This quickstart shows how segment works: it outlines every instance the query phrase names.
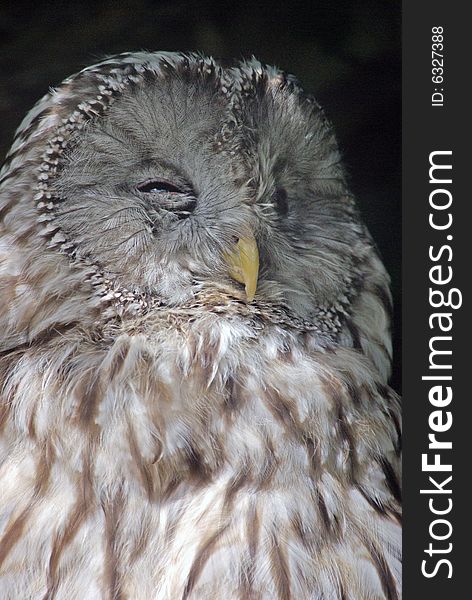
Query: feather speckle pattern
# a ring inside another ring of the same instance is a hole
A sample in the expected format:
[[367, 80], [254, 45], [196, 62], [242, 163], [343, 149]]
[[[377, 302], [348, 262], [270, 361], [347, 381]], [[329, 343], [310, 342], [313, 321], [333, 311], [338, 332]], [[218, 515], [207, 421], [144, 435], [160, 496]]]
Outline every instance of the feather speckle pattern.
[[[398, 396], [388, 387], [391, 357], [389, 280], [349, 191], [332, 128], [315, 100], [305, 94], [296, 79], [253, 59], [227, 67], [198, 54], [140, 53], [115, 56], [72, 76], [38, 102], [22, 122], [0, 174], [0, 596], [6, 600], [233, 600], [395, 600], [400, 598], [400, 413]], [[254, 299], [248, 298], [243, 282], [249, 273], [258, 280]], [[227, 258], [250, 244], [258, 250], [252, 258]], [[231, 275], [236, 260], [242, 280]]]

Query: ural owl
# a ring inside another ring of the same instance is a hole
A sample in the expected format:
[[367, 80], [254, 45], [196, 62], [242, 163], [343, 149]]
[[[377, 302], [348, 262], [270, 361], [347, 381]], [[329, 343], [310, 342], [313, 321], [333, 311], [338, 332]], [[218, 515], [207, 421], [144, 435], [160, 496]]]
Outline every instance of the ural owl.
[[124, 600], [365, 600], [396, 599], [400, 596], [399, 403], [387, 384], [391, 360], [388, 278], [349, 191], [332, 128], [317, 103], [303, 91], [294, 77], [250, 59], [229, 67], [197, 54], [142, 53], [113, 57], [70, 77], [40, 100], [23, 121], [1, 172], [0, 319], [1, 436], [0, 489], [0, 597], [5, 600]]

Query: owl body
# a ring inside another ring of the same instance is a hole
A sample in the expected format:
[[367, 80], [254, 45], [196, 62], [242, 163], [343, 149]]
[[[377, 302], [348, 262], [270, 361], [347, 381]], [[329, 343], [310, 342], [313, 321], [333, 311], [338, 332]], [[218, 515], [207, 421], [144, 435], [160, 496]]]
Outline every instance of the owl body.
[[[400, 577], [399, 410], [397, 397], [386, 384], [390, 361], [388, 279], [346, 188], [332, 132], [315, 102], [303, 96], [295, 80], [253, 61], [227, 70], [199, 56], [140, 53], [107, 60], [71, 78], [39, 103], [22, 125], [2, 173], [0, 270], [2, 343], [1, 351], [0, 582], [1, 598], [62, 599], [253, 599], [348, 600], [398, 598]], [[256, 262], [259, 278], [254, 300], [246, 282]], [[258, 258], [243, 256], [242, 238], [258, 248]], [[314, 179], [301, 184], [305, 168]]]

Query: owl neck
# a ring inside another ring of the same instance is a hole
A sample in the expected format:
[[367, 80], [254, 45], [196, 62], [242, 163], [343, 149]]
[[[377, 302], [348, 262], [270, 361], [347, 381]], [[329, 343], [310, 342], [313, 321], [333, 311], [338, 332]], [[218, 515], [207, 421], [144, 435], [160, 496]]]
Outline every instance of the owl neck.
[[[179, 311], [156, 313], [140, 321], [125, 323], [112, 339], [92, 340], [69, 330], [59, 339], [2, 360], [7, 373], [5, 392], [8, 400], [3, 426], [21, 437], [29, 448], [35, 447], [50, 467], [58, 460], [87, 477], [94, 473], [98, 495], [125, 485], [159, 499], [176, 493], [179, 486], [197, 486], [220, 479], [260, 490], [269, 483], [279, 485], [295, 478], [330, 476], [346, 482], [358, 479], [378, 454], [378, 430], [395, 441], [396, 432], [385, 415], [385, 394], [374, 368], [360, 354], [326, 342], [318, 334], [264, 321], [253, 307], [246, 316], [210, 312], [183, 318]], [[395, 405], [395, 398], [388, 393], [389, 402]]]

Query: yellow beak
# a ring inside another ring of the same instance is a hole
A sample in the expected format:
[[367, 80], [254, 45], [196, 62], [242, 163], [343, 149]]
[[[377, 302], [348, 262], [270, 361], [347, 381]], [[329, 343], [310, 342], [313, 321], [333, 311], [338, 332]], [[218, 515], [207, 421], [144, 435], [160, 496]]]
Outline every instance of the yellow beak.
[[240, 238], [233, 249], [225, 255], [225, 259], [229, 267], [229, 273], [230, 277], [239, 282], [244, 284], [247, 298], [250, 303], [253, 299], [256, 291], [259, 269], [259, 256], [257, 244], [255, 238], [251, 237]]

